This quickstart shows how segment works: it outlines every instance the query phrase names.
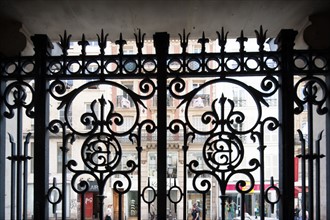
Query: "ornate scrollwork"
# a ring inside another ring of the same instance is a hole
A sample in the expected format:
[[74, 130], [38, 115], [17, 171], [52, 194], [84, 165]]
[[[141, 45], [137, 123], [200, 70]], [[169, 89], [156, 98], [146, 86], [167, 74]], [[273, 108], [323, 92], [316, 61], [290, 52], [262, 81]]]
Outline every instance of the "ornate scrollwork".
[[93, 171], [100, 172], [106, 172], [112, 170], [117, 166], [120, 161], [120, 158], [122, 154], [119, 142], [115, 137], [109, 134], [103, 133], [97, 133], [97, 134], [89, 136], [85, 141], [81, 149], [81, 157], [86, 167]]
[[317, 113], [321, 115], [326, 113], [328, 111], [328, 107], [324, 107], [326, 101], [328, 97], [328, 90], [326, 85], [324, 81], [319, 78], [315, 77], [305, 77], [301, 79], [295, 84], [295, 102], [297, 106], [294, 110], [296, 115], [297, 114], [301, 113], [304, 109], [304, 104], [309, 103], [316, 106], [317, 107], [316, 109]]
[[240, 138], [230, 133], [223, 132], [217, 134], [211, 135], [206, 141], [204, 145], [203, 152], [203, 156], [207, 165], [213, 170], [220, 172], [226, 172], [234, 169], [239, 166], [244, 157], [244, 148]]
[[[50, 89], [50, 94], [57, 100], [61, 101], [61, 102], [57, 109], [65, 108], [65, 118], [68, 128], [79, 135], [84, 135], [91, 134], [98, 130], [104, 131], [106, 130], [116, 135], [124, 136], [131, 133], [136, 128], [140, 114], [140, 106], [146, 108], [141, 99], [147, 99], [153, 96], [155, 92], [155, 85], [151, 80], [146, 78], [140, 82], [140, 89], [146, 95], [138, 95], [122, 85], [115, 82], [107, 81], [106, 82], [96, 81], [89, 82], [78, 88], [73, 90], [69, 93], [65, 94], [65, 88], [63, 82], [57, 80], [52, 83]], [[116, 112], [114, 103], [108, 99], [107, 102], [103, 96], [98, 99], [94, 99], [91, 103], [91, 107], [89, 111], [84, 113], [80, 116], [80, 121], [84, 126], [90, 128], [87, 130], [81, 131], [72, 126], [71, 120], [67, 117], [67, 113], [71, 107], [71, 106], [75, 104], [75, 100], [77, 96], [93, 85], [99, 85], [114, 86], [128, 94], [133, 102], [131, 105], [135, 110], [136, 114], [135, 119], [129, 126], [125, 125], [126, 130], [114, 130], [112, 126], [122, 126], [125, 122], [123, 115], [117, 112]], [[100, 110], [100, 116], [99, 114], [96, 109]]]
[[35, 94], [34, 96], [34, 90], [30, 84], [26, 82], [22, 81], [21, 82], [18, 81], [8, 84], [4, 92], [4, 103], [6, 107], [7, 107], [9, 111], [4, 112], [4, 116], [8, 118], [12, 118], [14, 115], [14, 109], [21, 108], [25, 108], [26, 110], [26, 115], [31, 118], [35, 117], [34, 116], [34, 110], [33, 112], [34, 103]]
[[[226, 198], [226, 192], [229, 181], [237, 180], [235, 187], [238, 193], [242, 194], [246, 194], [253, 190], [255, 183], [253, 172], [263, 166], [257, 157], [250, 159], [248, 167], [242, 167], [242, 162], [245, 157], [246, 152], [245, 145], [243, 142], [242, 135], [250, 135], [250, 140], [257, 144], [255, 148], [260, 151], [260, 157], [262, 157], [265, 147], [263, 135], [266, 129], [273, 131], [278, 128], [279, 124], [278, 120], [273, 117], [264, 117], [262, 113], [262, 105], [269, 106], [266, 98], [271, 97], [278, 91], [279, 85], [278, 80], [272, 76], [266, 76], [260, 79], [261, 92], [255, 88], [233, 78], [226, 78], [210, 80], [203, 84], [198, 88], [193, 90], [189, 93], [181, 95], [185, 88], [185, 83], [179, 79], [174, 79], [170, 84], [170, 90], [172, 95], [181, 100], [179, 107], [185, 107], [185, 122], [181, 120], [172, 120], [168, 129], [173, 133], [178, 133], [181, 128], [185, 132], [183, 136], [187, 136], [189, 130], [194, 135], [202, 135], [207, 136], [204, 143], [202, 152], [203, 160], [208, 169], [200, 168], [199, 161], [195, 160], [190, 161], [187, 165], [190, 172], [194, 174], [193, 183], [194, 190], [205, 195], [211, 189], [212, 183], [210, 178], [206, 178], [207, 174], [218, 182], [222, 196]], [[212, 101], [210, 106], [206, 108], [200, 117], [200, 122], [204, 125], [203, 130], [196, 126], [190, 117], [191, 103], [198, 93], [211, 85], [220, 88], [221, 93], [217, 93], [219, 96]], [[242, 109], [241, 103], [235, 102], [226, 89], [225, 84], [229, 87], [236, 86], [245, 92], [244, 96], [249, 98], [249, 106], [253, 106], [254, 111], [253, 116], [247, 115]]]

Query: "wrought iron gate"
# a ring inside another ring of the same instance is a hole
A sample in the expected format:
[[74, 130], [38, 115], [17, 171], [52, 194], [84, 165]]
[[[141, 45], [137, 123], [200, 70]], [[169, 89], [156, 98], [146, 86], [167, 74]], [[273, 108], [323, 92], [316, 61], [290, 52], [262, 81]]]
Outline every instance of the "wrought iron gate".
[[[98, 36], [99, 55], [87, 54], [89, 42], [83, 37], [78, 43], [82, 53], [69, 56], [71, 36], [64, 33], [59, 43], [63, 55], [51, 55], [52, 46], [45, 34], [32, 36], [35, 52], [34, 56], [28, 57], [1, 58], [1, 175], [8, 177], [1, 180], [1, 218], [22, 219], [76, 218], [88, 220], [90, 211], [87, 203], [93, 200], [94, 218], [104, 219], [108, 203], [112, 204], [112, 218], [117, 219], [151, 219], [155, 205], [158, 219], [190, 219], [193, 202], [198, 203], [201, 219], [225, 219], [232, 215], [243, 220], [247, 213], [263, 219], [270, 216], [281, 219], [293, 219], [297, 189], [301, 195], [297, 200], [302, 213], [308, 211], [309, 219], [321, 219], [321, 195], [327, 188], [320, 188], [321, 168], [321, 160], [324, 156], [326, 143], [329, 136], [327, 109], [328, 95], [329, 51], [293, 50], [296, 31], [282, 30], [277, 39], [278, 51], [265, 50], [266, 34], [261, 27], [256, 33], [259, 52], [245, 52], [244, 47], [248, 39], [242, 34], [236, 39], [240, 46], [238, 52], [226, 52], [227, 32], [217, 32], [218, 52], [207, 52], [208, 40], [204, 35], [198, 41], [200, 52], [188, 53], [189, 34], [179, 34], [181, 53], [169, 53], [170, 41], [168, 33], [157, 33], [153, 36], [155, 53], [142, 53], [146, 42], [140, 32], [135, 35], [137, 54], [124, 54], [126, 41], [121, 37], [115, 42], [119, 51], [107, 54], [107, 36], [103, 32]], [[297, 116], [302, 117], [307, 129], [296, 132]], [[268, 173], [272, 164], [272, 158], [276, 158], [277, 178]], [[300, 186], [295, 186], [298, 160], [301, 167]], [[76, 209], [76, 215], [69, 214]]]

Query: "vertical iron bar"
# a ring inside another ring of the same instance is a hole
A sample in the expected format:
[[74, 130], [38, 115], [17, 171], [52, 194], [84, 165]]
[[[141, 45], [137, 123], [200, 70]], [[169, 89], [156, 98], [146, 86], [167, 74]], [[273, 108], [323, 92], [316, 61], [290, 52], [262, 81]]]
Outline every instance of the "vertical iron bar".
[[[138, 196], [139, 194], [137, 203], [138, 207], [138, 220], [141, 220], [141, 199], [143, 195], [141, 193], [141, 155], [142, 147], [140, 146], [137, 147], [138, 155]], [[142, 138], [141, 135], [140, 138]]]
[[[264, 165], [265, 167], [264, 160], [264, 151], [265, 147], [263, 141], [264, 136], [263, 138], [262, 136], [262, 141], [259, 151], [260, 149], [260, 165], [261, 163], [260, 170], [260, 208], [259, 206], [260, 218], [262, 220], [264, 220], [265, 214], [264, 215], [265, 209], [265, 196], [268, 196], [263, 193], [265, 192], [264, 185], [265, 182], [264, 177]], [[264, 132], [261, 133], [264, 134]]]
[[36, 76], [35, 81], [35, 93], [39, 97], [35, 99], [34, 108], [35, 106], [35, 120], [34, 137], [35, 143], [34, 160], [38, 161], [38, 165], [34, 167], [34, 173], [38, 175], [34, 175], [34, 219], [48, 219], [49, 213], [48, 203], [46, 197], [49, 186], [49, 151], [48, 134], [47, 130], [49, 119], [49, 99], [47, 93], [48, 85], [49, 83], [46, 78], [47, 72], [47, 55], [49, 55], [52, 47], [47, 35], [35, 35], [31, 37], [34, 45], [35, 55], [35, 72]]
[[[5, 109], [4, 102], [5, 97], [3, 96], [6, 85], [6, 82], [1, 80], [0, 83], [0, 147], [1, 145], [0, 149], [0, 176], [4, 177], [6, 174], [6, 158], [5, 160], [6, 152], [6, 147], [5, 149], [6, 143], [6, 120], [3, 113], [4, 113]], [[6, 191], [5, 193], [6, 187], [5, 189], [6, 178], [0, 178], [0, 198], [4, 198], [0, 200], [0, 219], [5, 219], [5, 203]]]
[[226, 195], [220, 195], [221, 203], [221, 219], [224, 219], [228, 216], [225, 216], [225, 210], [226, 206], [225, 208], [227, 197]]
[[203, 197], [202, 195], [203, 199], [203, 203], [202, 208], [203, 206], [202, 210], [203, 216], [202, 215], [202, 220], [206, 220], [206, 193], [203, 193]]
[[167, 66], [166, 59], [168, 54], [169, 42], [169, 33], [157, 33], [153, 35], [156, 52], [157, 62], [157, 96], [158, 94], [157, 101], [157, 157], [157, 195], [158, 197], [157, 202], [157, 219], [166, 219], [166, 213], [167, 189], [167, 179], [166, 175], [167, 167], [167, 135], [166, 137], [167, 129]]
[[[104, 211], [104, 199], [107, 197], [104, 195], [104, 191], [105, 185], [103, 184], [98, 184], [99, 186], [99, 192], [98, 199], [100, 210], [99, 208], [100, 216], [99, 214], [100, 219], [103, 219]], [[99, 177], [102, 181], [104, 178], [104, 174], [102, 173], [100, 173], [100, 177]]]
[[[313, 107], [312, 100], [308, 100], [307, 104], [308, 112], [307, 110], [308, 130], [308, 196], [308, 208], [309, 220], [313, 220], [314, 218], [314, 178], [313, 180], [314, 175], [314, 171], [313, 162], [314, 158], [313, 155], [314, 151], [313, 136]], [[312, 89], [313, 90], [312, 86], [314, 86], [310, 83], [307, 88], [308, 92], [308, 99], [309, 99], [313, 98], [311, 96], [313, 93]]]
[[[330, 169], [330, 144], [329, 146], [330, 140], [330, 115], [329, 112], [326, 116], [325, 120], [326, 120], [325, 126], [325, 130], [326, 140], [325, 139], [326, 145], [326, 166], [325, 164], [326, 172], [326, 183], [327, 183], [325, 187], [326, 195], [326, 201], [330, 201], [330, 171], [329, 173]], [[326, 205], [326, 213], [325, 213], [328, 218], [330, 217], [330, 202], [327, 202]], [[326, 75], [326, 80], [327, 88], [329, 91], [330, 85], [330, 74]], [[326, 106], [329, 110], [330, 108], [330, 99], [328, 96], [326, 103]], [[328, 72], [329, 74], [329, 69]]]
[[66, 137], [66, 126], [64, 126], [63, 129], [63, 135], [62, 144], [63, 142], [62, 151], [62, 189], [62, 219], [65, 220], [66, 218], [66, 198], [67, 191], [66, 187], [67, 177], [67, 171], [66, 167], [67, 159], [67, 153], [69, 149], [67, 147], [67, 142], [65, 138], [63, 137]]
[[245, 220], [245, 193], [241, 193], [241, 205], [240, 214], [241, 216], [240, 215], [241, 220]]
[[102, 194], [98, 196], [99, 205], [100, 209], [99, 211], [100, 211], [99, 219], [103, 220], [104, 218], [104, 210], [103, 208], [104, 204], [104, 200], [106, 197], [103, 192], [105, 191], [103, 190], [102, 189]]
[[16, 180], [15, 176], [16, 172], [16, 163], [14, 157], [15, 159], [16, 153], [16, 146], [13, 140], [13, 138], [9, 133], [9, 137], [11, 144], [11, 214], [10, 212], [11, 219], [15, 219], [15, 192]]
[[[22, 107], [20, 104], [17, 109], [17, 134], [16, 132], [17, 149], [16, 153], [17, 169], [16, 176], [17, 174], [16, 181], [16, 219], [18, 219], [18, 220], [22, 218], [22, 158], [22, 119], [23, 121], [22, 114]], [[24, 88], [20, 87], [18, 92], [19, 96], [18, 99], [21, 99], [22, 93], [21, 89], [23, 89]], [[19, 100], [22, 101], [24, 100]]]
[[28, 160], [32, 158], [28, 156], [28, 151], [29, 141], [31, 134], [32, 133], [28, 133], [26, 140], [24, 144], [24, 162], [23, 185], [23, 219], [27, 219], [27, 208], [28, 190]]
[[[304, 213], [306, 213], [306, 147], [305, 140], [302, 136], [301, 139], [301, 156], [301, 162], [302, 182], [302, 208], [301, 212]], [[302, 215], [302, 220], [305, 220], [306, 215]]]
[[281, 124], [279, 138], [279, 180], [281, 195], [282, 195], [280, 205], [279, 219], [294, 219], [294, 145], [294, 91], [293, 87], [294, 85], [292, 69], [293, 61], [293, 50], [294, 42], [297, 32], [293, 30], [281, 30], [276, 40], [279, 47], [279, 51], [281, 52], [281, 73], [279, 77], [279, 82], [281, 86], [279, 93], [280, 100], [279, 103], [279, 119]]
[[322, 131], [316, 143], [316, 181], [315, 185], [316, 187], [316, 211], [315, 209], [316, 216], [315, 220], [320, 220], [320, 211], [321, 213], [320, 204], [321, 206], [320, 199], [320, 186], [321, 188], [320, 181], [320, 158], [324, 157], [322, 156], [320, 152], [320, 142], [322, 135], [323, 132]]
[[187, 219], [187, 195], [188, 197], [187, 190], [187, 155], [188, 147], [185, 143], [185, 146], [183, 146], [184, 156], [184, 177], [183, 181], [184, 185], [183, 186], [183, 211], [184, 209], [183, 215], [183, 219]]
[[119, 193], [119, 215], [118, 220], [124, 220], [122, 217], [122, 205], [123, 207], [122, 200], [122, 195], [123, 194]]
[[81, 194], [81, 220], [85, 220], [85, 192]]

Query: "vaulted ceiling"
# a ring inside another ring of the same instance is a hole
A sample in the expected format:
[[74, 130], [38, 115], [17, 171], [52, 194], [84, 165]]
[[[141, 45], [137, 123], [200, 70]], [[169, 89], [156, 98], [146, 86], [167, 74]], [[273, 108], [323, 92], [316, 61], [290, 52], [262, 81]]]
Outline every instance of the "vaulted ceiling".
[[146, 34], [146, 38], [151, 38], [155, 32], [169, 32], [172, 38], [177, 38], [184, 28], [192, 36], [200, 37], [203, 30], [208, 37], [215, 37], [217, 32], [223, 27], [229, 32], [229, 36], [237, 37], [242, 29], [247, 36], [254, 36], [254, 31], [261, 25], [268, 30], [268, 36], [275, 37], [281, 29], [286, 28], [302, 31], [308, 24], [308, 19], [310, 15], [330, 10], [330, 1], [320, 0], [229, 0], [23, 0], [0, 0], [0, 16], [12, 19], [22, 23], [24, 33], [28, 35], [39, 34], [47, 34], [51, 40], [58, 40], [60, 35], [66, 30], [75, 39], [80, 39], [83, 32], [88, 39], [95, 38], [103, 28], [105, 33], [109, 33], [110, 40], [118, 39], [119, 33], [123, 33], [124, 38], [132, 39], [139, 29]]

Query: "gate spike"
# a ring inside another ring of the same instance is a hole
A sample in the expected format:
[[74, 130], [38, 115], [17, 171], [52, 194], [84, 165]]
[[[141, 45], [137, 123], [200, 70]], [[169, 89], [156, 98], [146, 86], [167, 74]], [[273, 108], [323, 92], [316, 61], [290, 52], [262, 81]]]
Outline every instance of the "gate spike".
[[120, 37], [118, 41], [117, 39], [115, 42], [115, 44], [119, 45], [119, 54], [122, 55], [123, 55], [123, 46], [127, 43], [124, 39], [123, 41], [122, 33], [120, 33]]
[[86, 54], [86, 46], [90, 45], [89, 44], [89, 42], [85, 39], [85, 35], [83, 33], [82, 38], [82, 40], [80, 41], [78, 41], [78, 45], [80, 45], [82, 49], [81, 48], [81, 53], [84, 57]]
[[68, 54], [67, 51], [70, 47], [70, 40], [72, 35], [70, 34], [71, 35], [67, 35], [67, 33], [65, 29], [63, 37], [60, 35], [59, 34], [60, 38], [60, 42], [58, 42], [58, 45], [61, 47], [63, 55], [67, 55]]
[[227, 42], [228, 30], [225, 35], [224, 33], [224, 28], [222, 27], [221, 31], [221, 35], [218, 31], [216, 32], [218, 36], [218, 43], [221, 48], [221, 52], [222, 54], [225, 50], [225, 46]]
[[102, 28], [101, 32], [101, 36], [100, 37], [97, 33], [99, 48], [100, 46], [100, 52], [103, 56], [104, 54], [104, 50], [106, 47], [107, 40], [108, 34], [104, 35], [104, 32]]
[[209, 39], [207, 38], [205, 38], [205, 33], [203, 30], [202, 38], [198, 39], [198, 43], [200, 43], [202, 47], [201, 52], [202, 53], [206, 52], [205, 51], [205, 47], [206, 43], [209, 43]]
[[180, 38], [180, 44], [182, 49], [182, 53], [186, 53], [186, 49], [188, 45], [188, 41], [190, 34], [189, 32], [186, 37], [185, 29], [183, 29], [183, 35], [179, 34], [178, 34]]
[[259, 44], [259, 51], [263, 51], [264, 49], [264, 44], [266, 40], [266, 34], [268, 30], [267, 29], [264, 33], [263, 28], [261, 24], [259, 31], [255, 30], [257, 41], [258, 46]]
[[246, 37], [244, 37], [243, 30], [241, 30], [241, 34], [240, 37], [238, 37], [236, 41], [239, 42], [240, 46], [240, 52], [244, 52], [244, 42], [247, 42], [248, 40], [248, 38]]
[[146, 34], [144, 32], [141, 36], [141, 29], [137, 29], [139, 30], [139, 34], [137, 36], [134, 32], [135, 39], [136, 41], [136, 45], [138, 49], [138, 54], [140, 54], [141, 56], [142, 52], [142, 48], [144, 47], [144, 39]]

